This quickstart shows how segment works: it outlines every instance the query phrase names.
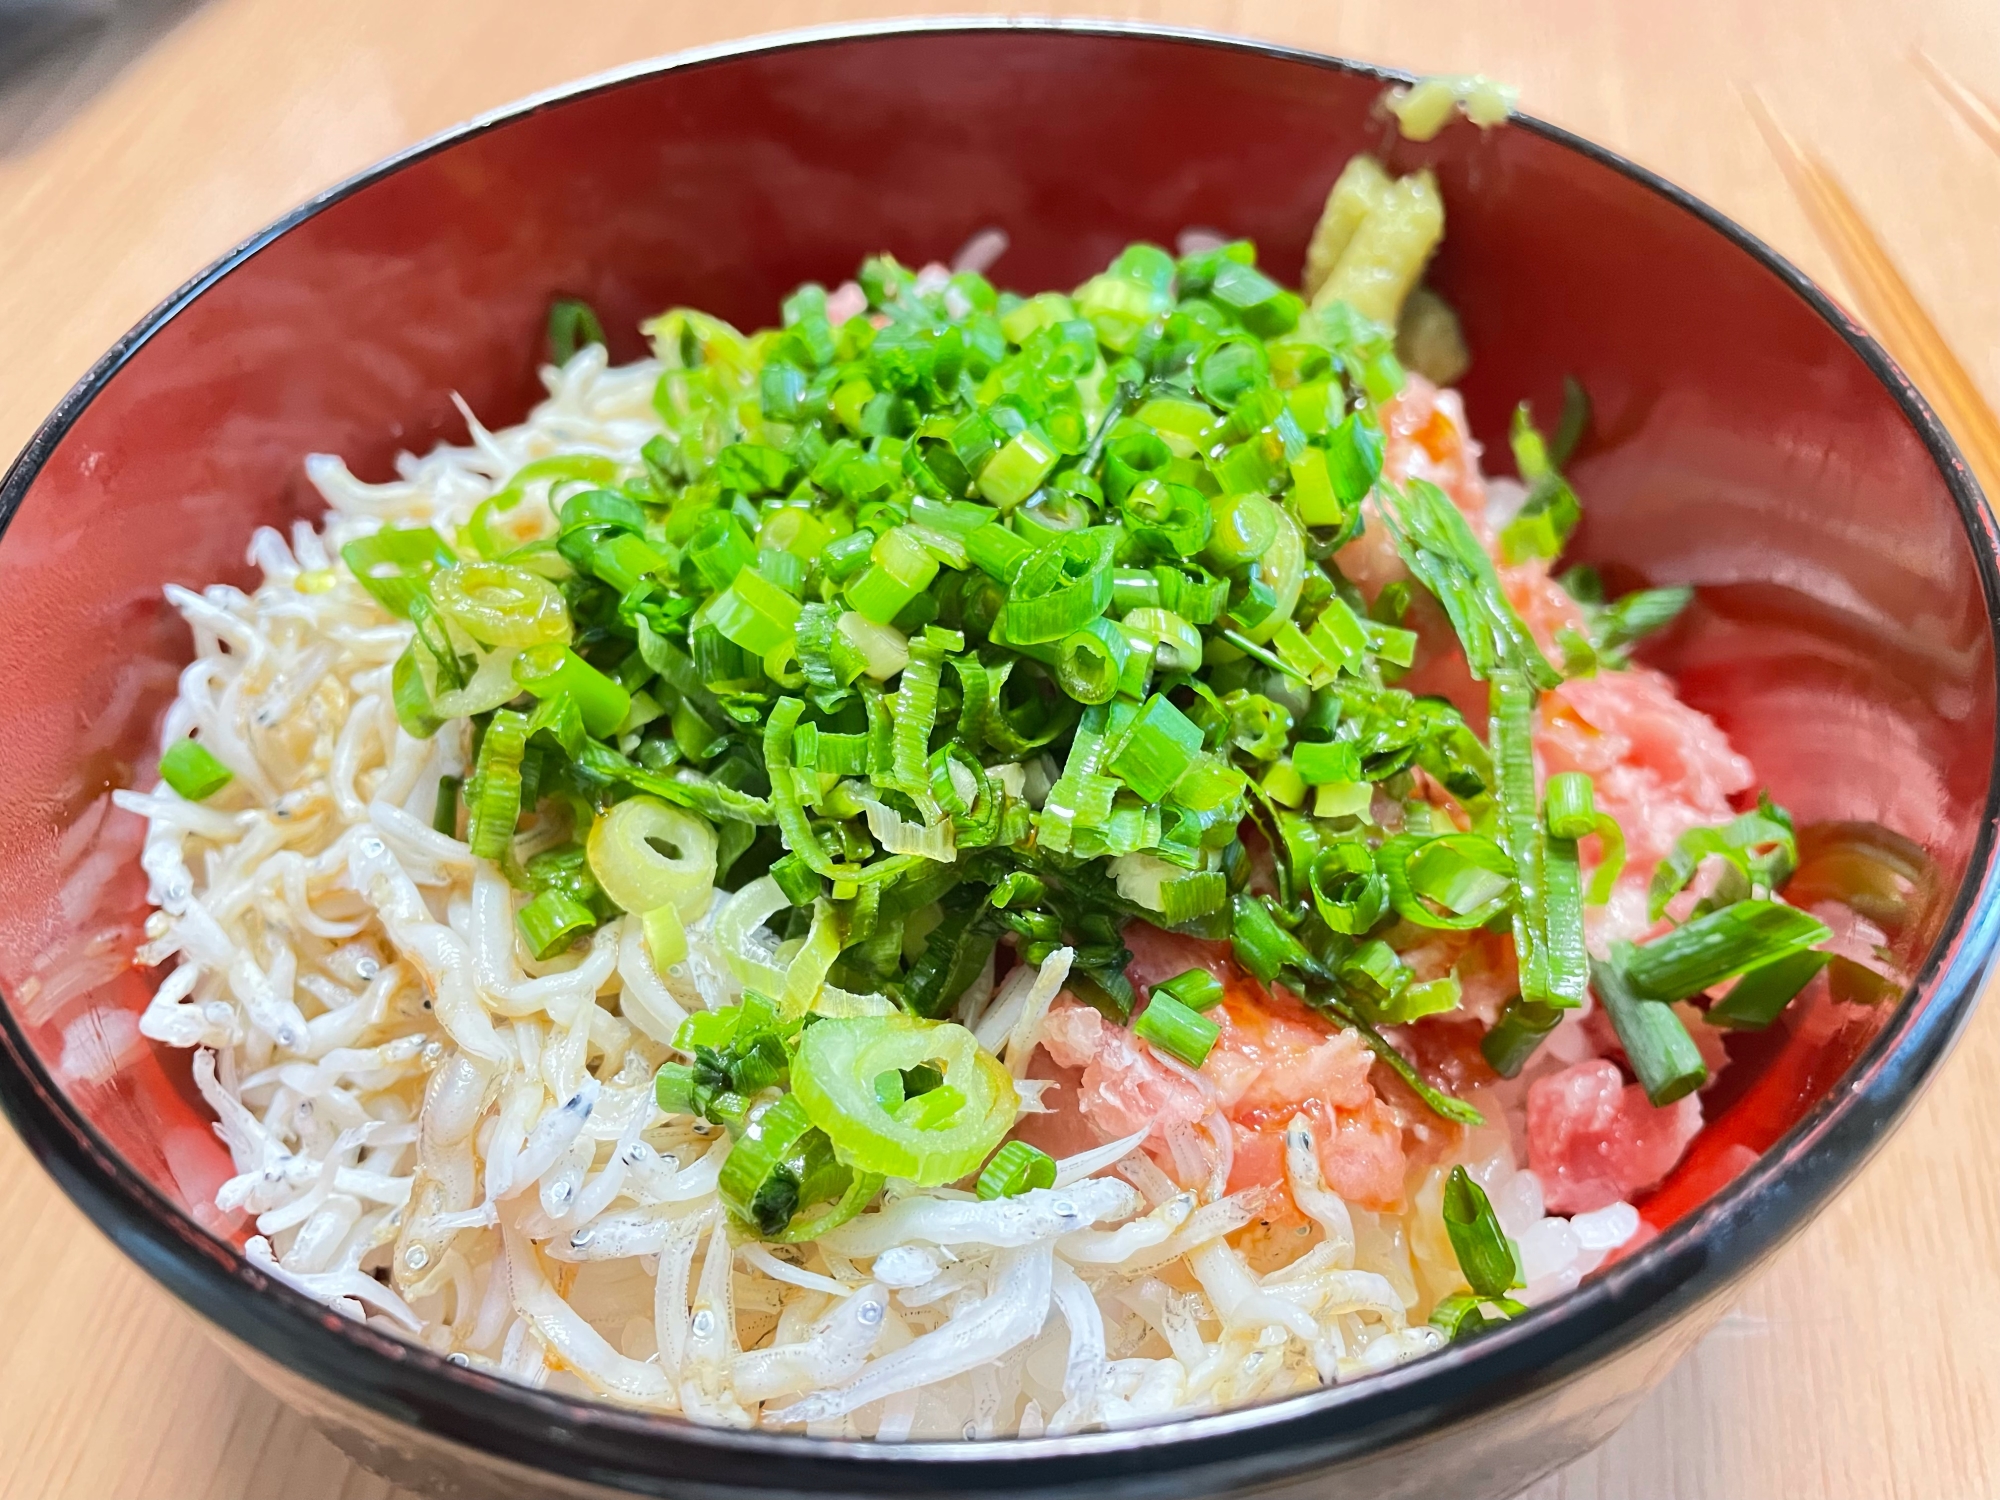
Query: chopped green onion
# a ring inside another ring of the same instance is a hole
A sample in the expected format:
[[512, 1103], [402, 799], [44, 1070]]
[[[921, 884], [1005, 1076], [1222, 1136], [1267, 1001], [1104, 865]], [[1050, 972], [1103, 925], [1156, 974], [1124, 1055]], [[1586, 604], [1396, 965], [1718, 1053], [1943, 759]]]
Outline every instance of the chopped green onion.
[[410, 618], [412, 599], [428, 592], [429, 582], [439, 569], [457, 561], [454, 553], [432, 527], [386, 528], [343, 545], [341, 555], [356, 578], [389, 612], [402, 618]]
[[547, 341], [552, 358], [558, 366], [566, 365], [582, 347], [593, 344], [603, 346], [606, 341], [604, 329], [596, 313], [589, 303], [580, 299], [563, 297], [551, 301], [547, 323]]
[[711, 597], [694, 616], [694, 627], [710, 626], [734, 644], [759, 657], [792, 638], [802, 609], [797, 599], [746, 565], [730, 585]]
[[1373, 488], [1380, 476], [1383, 460], [1383, 435], [1372, 417], [1359, 412], [1349, 412], [1328, 435], [1326, 467], [1333, 491], [1349, 514]]
[[437, 793], [432, 823], [434, 830], [454, 840], [457, 836], [459, 804], [462, 778], [446, 775], [439, 778]]
[[1761, 1030], [1768, 1027], [1829, 961], [1829, 954], [1808, 950], [1771, 961], [1745, 972], [1726, 994], [1707, 1008], [1706, 1019], [1713, 1025], [1742, 1030]]
[[1207, 969], [1191, 969], [1151, 987], [1150, 993], [1154, 995], [1167, 994], [1192, 1011], [1201, 1012], [1212, 1008], [1224, 998], [1223, 983]]
[[656, 972], [663, 974], [673, 966], [686, 960], [689, 949], [685, 929], [678, 905], [669, 901], [646, 912], [641, 918], [642, 937]]
[[[831, 1138], [837, 1155], [854, 1169], [907, 1178], [923, 1187], [955, 1181], [980, 1165], [1014, 1122], [1017, 1098], [1011, 1075], [963, 1027], [899, 1016], [823, 1019], [804, 1030], [791, 1068], [793, 1093], [808, 1116]], [[950, 1090], [962, 1102], [940, 1118], [931, 1117], [936, 1103], [911, 1119], [885, 1110], [874, 1094], [873, 1082], [883, 1071], [943, 1062], [944, 1085], [921, 1098], [926, 1100]]]
[[1220, 707], [1228, 713], [1228, 739], [1235, 749], [1256, 760], [1271, 761], [1283, 754], [1293, 728], [1292, 714], [1284, 706], [1263, 695], [1238, 690], [1221, 699]]
[[[1501, 530], [1501, 557], [1510, 564], [1518, 564], [1528, 559], [1552, 560], [1562, 552], [1581, 517], [1581, 505], [1573, 490], [1561, 476], [1550, 469], [1529, 483], [1528, 498], [1518, 512]], [[1525, 407], [1516, 410], [1518, 419]]]
[[1145, 1009], [1134, 1024], [1133, 1030], [1137, 1036], [1192, 1067], [1200, 1068], [1221, 1032], [1218, 1025], [1163, 990], [1155, 989]]
[[1660, 1108], [1700, 1088], [1708, 1079], [1708, 1069], [1682, 1021], [1670, 1006], [1641, 998], [1632, 985], [1628, 970], [1635, 951], [1629, 944], [1618, 944], [1610, 961], [1591, 962], [1592, 985], [1616, 1032], [1634, 1072], [1652, 1104]]
[[1163, 924], [1168, 927], [1178, 927], [1221, 909], [1228, 904], [1227, 878], [1219, 871], [1199, 871], [1163, 880], [1159, 887], [1159, 910]]
[[734, 1215], [752, 1225], [760, 1235], [769, 1238], [784, 1229], [799, 1205], [803, 1185], [800, 1172], [786, 1160], [798, 1153], [808, 1136], [819, 1133], [793, 1095], [784, 1095], [765, 1109], [735, 1142], [717, 1180], [718, 1195]]
[[1692, 600], [1693, 590], [1683, 586], [1637, 591], [1624, 596], [1604, 610], [1597, 623], [1597, 643], [1600, 650], [1621, 658], [1630, 646], [1672, 623]]
[[1110, 602], [1113, 580], [1111, 561], [1115, 535], [1109, 528], [1093, 528], [1087, 531], [1065, 534], [1043, 546], [1021, 566], [1010, 585], [1005, 619], [1007, 642], [1019, 646], [1059, 640], [1103, 614]]
[[1266, 796], [1281, 807], [1296, 808], [1304, 804], [1307, 787], [1288, 758], [1274, 762], [1263, 777], [1261, 785]]
[[1251, 389], [1266, 382], [1269, 374], [1269, 359], [1261, 343], [1250, 337], [1228, 336], [1211, 343], [1197, 358], [1194, 371], [1196, 388], [1202, 396], [1219, 408], [1230, 409]]
[[1202, 748], [1202, 732], [1165, 697], [1157, 693], [1148, 698], [1125, 732], [1123, 741], [1112, 754], [1105, 769], [1122, 780], [1144, 802], [1157, 802], [1169, 792], [1194, 763]]
[[1517, 888], [1515, 862], [1494, 841], [1479, 834], [1455, 833], [1437, 836], [1401, 834], [1385, 842], [1376, 855], [1390, 903], [1400, 916], [1420, 926], [1451, 930], [1468, 930], [1486, 925], [1507, 910]]
[[975, 894], [961, 890], [948, 895], [942, 906], [943, 916], [927, 937], [903, 984], [898, 998], [908, 1012], [931, 1019], [947, 1014], [992, 958], [1000, 930], [991, 917], [991, 908]]
[[699, 915], [709, 900], [717, 869], [717, 839], [709, 823], [689, 812], [651, 796], [634, 796], [620, 802], [592, 825], [587, 842], [587, 857], [592, 872], [607, 897], [628, 912], [647, 913], [665, 904], [675, 904], [689, 920]]
[[639, 536], [629, 532], [617, 532], [598, 544], [589, 555], [590, 571], [622, 594], [635, 588], [643, 581], [668, 570], [671, 561]]
[[1687, 998], [1750, 969], [1804, 950], [1831, 937], [1830, 929], [1815, 917], [1779, 902], [1749, 898], [1698, 917], [1661, 938], [1634, 949], [1626, 969], [1634, 993], [1648, 1000], [1671, 1001]]
[[864, 530], [843, 535], [830, 543], [820, 557], [821, 567], [827, 578], [837, 584], [843, 583], [868, 564], [875, 538], [873, 534]]
[[[1509, 666], [1495, 670], [1490, 683], [1490, 732], [1498, 784], [1502, 843], [1515, 865], [1517, 893], [1512, 922], [1523, 997], [1540, 1003], [1566, 1007], [1582, 1003], [1582, 976], [1566, 965], [1559, 970], [1551, 964], [1549, 917], [1545, 879], [1545, 835], [1536, 807], [1532, 743], [1534, 693], [1526, 678]], [[1561, 957], [1572, 957], [1566, 948]]]
[[1180, 558], [1199, 554], [1212, 537], [1213, 515], [1207, 497], [1192, 487], [1149, 478], [1136, 485], [1123, 499], [1122, 512], [1128, 534], [1163, 557]]
[[1462, 1166], [1454, 1166], [1445, 1183], [1442, 1206], [1443, 1221], [1459, 1266], [1473, 1292], [1484, 1299], [1496, 1299], [1525, 1284], [1518, 1248], [1503, 1230], [1484, 1190]]
[[529, 720], [525, 714], [503, 709], [494, 713], [482, 736], [469, 789], [471, 800], [467, 841], [473, 856], [501, 862], [511, 854], [513, 837], [522, 809], [521, 765], [526, 746]]
[[1264, 900], [1242, 891], [1233, 897], [1232, 947], [1238, 962], [1259, 981], [1268, 984], [1275, 979], [1282, 968], [1293, 966], [1310, 973], [1319, 968], [1293, 935], [1278, 924]]
[[1580, 772], [1562, 772], [1550, 777], [1544, 790], [1546, 822], [1549, 834], [1562, 839], [1579, 840], [1597, 830], [1593, 782], [1587, 774]]
[[1350, 840], [1330, 845], [1309, 865], [1308, 884], [1318, 914], [1333, 932], [1353, 936], [1365, 935], [1387, 914], [1392, 903], [1389, 882], [1377, 867], [1377, 859], [1363, 842]]
[[1363, 943], [1340, 965], [1339, 976], [1365, 1004], [1364, 1008], [1378, 1024], [1394, 1024], [1389, 1015], [1390, 1009], [1412, 982], [1413, 972], [1404, 964], [1394, 948], [1381, 939], [1372, 939]]
[[1563, 1013], [1560, 1009], [1516, 996], [1509, 1000], [1497, 1021], [1481, 1040], [1481, 1051], [1494, 1072], [1505, 1079], [1517, 1076], [1528, 1060], [1559, 1022]]
[[1140, 607], [1129, 610], [1122, 622], [1128, 633], [1153, 641], [1153, 663], [1163, 672], [1194, 672], [1201, 666], [1203, 651], [1202, 638], [1193, 625], [1175, 612], [1160, 607]]
[[1670, 900], [1690, 883], [1704, 861], [1712, 857], [1724, 860], [1736, 873], [1744, 887], [1774, 891], [1781, 887], [1797, 864], [1797, 843], [1788, 815], [1773, 807], [1745, 813], [1723, 826], [1695, 828], [1683, 834], [1667, 858], [1657, 865], [1649, 890], [1649, 917], [1658, 921]]
[[1577, 842], [1571, 839], [1548, 836], [1543, 841], [1543, 903], [1550, 989], [1558, 995], [1582, 997], [1588, 982], [1588, 957], [1585, 945], [1583, 913], [1584, 899]]
[[1056, 670], [1058, 682], [1070, 697], [1086, 704], [1105, 704], [1118, 694], [1135, 653], [1131, 641], [1122, 627], [1102, 617], [1065, 637], [1058, 648]]
[[1301, 522], [1310, 527], [1327, 527], [1344, 526], [1349, 519], [1350, 509], [1338, 496], [1329, 473], [1328, 456], [1324, 449], [1309, 447], [1290, 463], [1293, 486], [1292, 499]]
[[1056, 1165], [1052, 1157], [1023, 1141], [1015, 1140], [1004, 1143], [981, 1171], [976, 1183], [977, 1196], [982, 1200], [1018, 1196], [1030, 1190], [1053, 1188], [1056, 1180]]
[[561, 890], [552, 888], [540, 892], [517, 912], [517, 925], [536, 959], [545, 959], [567, 946], [578, 933], [597, 927], [597, 919], [589, 908]]
[[1302, 683], [1310, 685], [1310, 678], [1295, 666], [1235, 629], [1227, 629], [1221, 632], [1221, 639], [1245, 654]]
[[1349, 741], [1301, 742], [1293, 748], [1291, 759], [1294, 768], [1307, 785], [1356, 782], [1363, 779], [1358, 745]]
[[1010, 582], [1014, 576], [1036, 551], [1035, 546], [1004, 526], [989, 522], [966, 534], [965, 540], [968, 562], [1002, 583]]
[[430, 580], [429, 590], [438, 610], [476, 640], [490, 646], [529, 647], [567, 641], [572, 630], [561, 593], [549, 581], [524, 568], [501, 563], [470, 562], [439, 568]]
[[1208, 294], [1212, 299], [1234, 312], [1242, 325], [1261, 337], [1270, 338], [1288, 332], [1297, 324], [1304, 309], [1303, 301], [1294, 293], [1284, 289], [1254, 267], [1225, 259], [1217, 267]]
[[871, 566], [847, 584], [846, 595], [853, 608], [875, 624], [888, 625], [908, 604], [929, 587], [939, 570], [939, 563], [908, 528], [896, 527], [884, 533], [871, 548]]
[[189, 801], [200, 802], [215, 794], [233, 779], [234, 773], [204, 746], [193, 740], [180, 740], [161, 756], [159, 767], [162, 780], [178, 794]]
[[1230, 571], [1256, 561], [1272, 548], [1278, 537], [1279, 513], [1271, 501], [1261, 494], [1245, 493], [1227, 497], [1212, 504], [1213, 528], [1203, 556], [1222, 571]]
[[1484, 1332], [1526, 1312], [1527, 1306], [1512, 1298], [1484, 1299], [1473, 1293], [1458, 1293], [1439, 1300], [1427, 1321], [1454, 1342]]
[[1059, 455], [1045, 435], [1030, 427], [1017, 433], [998, 449], [980, 471], [976, 487], [983, 496], [1004, 511], [1018, 505], [1036, 489], [1058, 461]]
[[695, 1107], [695, 1087], [692, 1066], [670, 1062], [662, 1065], [656, 1075], [654, 1092], [657, 1105], [664, 1112], [671, 1115], [684, 1115], [701, 1113]]
[[[776, 1242], [793, 1244], [809, 1242], [849, 1221], [864, 1211], [884, 1185], [883, 1175], [851, 1170], [847, 1188], [833, 1201], [814, 1206], [810, 1189], [802, 1188], [802, 1196], [806, 1205], [796, 1211], [787, 1227], [772, 1237]], [[844, 1165], [835, 1162], [840, 1171], [849, 1171]]]
[[631, 695], [617, 682], [601, 672], [565, 646], [553, 644], [530, 647], [515, 659], [514, 680], [537, 697], [546, 700], [565, 693], [575, 703], [590, 734], [602, 738], [615, 732], [631, 709]]

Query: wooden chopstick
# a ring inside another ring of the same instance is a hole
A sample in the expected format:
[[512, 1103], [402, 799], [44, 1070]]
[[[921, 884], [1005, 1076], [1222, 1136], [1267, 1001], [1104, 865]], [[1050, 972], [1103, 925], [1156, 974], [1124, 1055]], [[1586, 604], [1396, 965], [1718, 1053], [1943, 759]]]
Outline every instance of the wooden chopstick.
[[1919, 50], [1912, 54], [1912, 62], [1923, 72], [1945, 101], [1990, 148], [2000, 155], [2000, 109], [1957, 79], [1926, 52]]
[[[1745, 90], [1746, 103], [1763, 132], [1789, 184], [1858, 301], [1862, 318], [1930, 401], [1991, 499], [2000, 504], [2000, 420], [1894, 263], [1878, 235], [1826, 164], [1789, 135], [1754, 90]], [[1964, 108], [1986, 109], [1984, 102], [1967, 93]]]

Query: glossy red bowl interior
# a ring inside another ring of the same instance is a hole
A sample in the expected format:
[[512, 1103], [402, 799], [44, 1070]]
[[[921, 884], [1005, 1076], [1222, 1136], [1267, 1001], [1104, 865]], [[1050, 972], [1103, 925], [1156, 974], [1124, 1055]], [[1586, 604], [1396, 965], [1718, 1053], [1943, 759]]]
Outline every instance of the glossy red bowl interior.
[[[317, 513], [299, 466], [306, 451], [338, 452], [365, 478], [387, 477], [395, 454], [465, 437], [451, 391], [493, 425], [519, 419], [533, 399], [541, 317], [552, 294], [587, 296], [603, 314], [618, 359], [639, 355], [638, 320], [670, 304], [692, 304], [757, 327], [799, 280], [836, 280], [880, 248], [916, 265], [997, 224], [1013, 238], [994, 279], [1022, 291], [1077, 283], [1133, 238], [1166, 242], [1193, 224], [1254, 238], [1268, 268], [1293, 276], [1327, 185], [1357, 149], [1438, 170], [1450, 220], [1432, 282], [1460, 309], [1475, 361], [1463, 390], [1494, 467], [1504, 468], [1506, 414], [1524, 397], [1553, 414], [1572, 375], [1594, 396], [1597, 433], [1573, 474], [1588, 511], [1578, 550], [1623, 583], [1695, 583], [1700, 603], [1652, 654], [1726, 728], [1798, 819], [1875, 819], [1922, 842], [1938, 873], [1903, 955], [1923, 978], [1904, 1005], [1837, 1032], [1796, 1031], [1758, 1051], [1699, 1146], [1649, 1207], [1655, 1225], [1732, 1206], [1753, 1183], [1710, 1198], [1788, 1132], [1797, 1157], [1784, 1224], [1716, 1262], [1740, 1269], [1849, 1172], [1957, 1028], [1992, 945], [1989, 865], [1995, 736], [1994, 543], [1973, 487], [1936, 424], [1879, 351], [1768, 250], [1660, 183], [1547, 127], [1451, 128], [1430, 146], [1398, 142], [1371, 111], [1383, 77], [1273, 50], [1096, 31], [939, 29], [760, 51], [655, 70], [505, 115], [372, 172], [294, 215], [187, 287], [108, 355], [34, 439], [0, 497], [0, 703], [0, 966], [8, 1107], [73, 1192], [185, 1297], [196, 1261], [260, 1297], [209, 1201], [229, 1167], [179, 1055], [141, 1040], [134, 1021], [156, 979], [129, 963], [144, 916], [138, 820], [111, 810], [110, 789], [150, 782], [157, 725], [189, 646], [161, 586], [245, 580], [250, 529]], [[388, 1360], [356, 1329], [312, 1329]], [[257, 1320], [205, 1309], [252, 1343]]]

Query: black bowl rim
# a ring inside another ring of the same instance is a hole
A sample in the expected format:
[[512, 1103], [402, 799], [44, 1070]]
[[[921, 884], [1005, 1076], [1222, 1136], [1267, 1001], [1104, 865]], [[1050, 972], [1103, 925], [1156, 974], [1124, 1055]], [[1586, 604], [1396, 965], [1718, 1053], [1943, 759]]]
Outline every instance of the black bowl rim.
[[[1183, 1485], [1200, 1469], [1247, 1483], [1393, 1446], [1566, 1380], [1719, 1297], [1806, 1224], [1883, 1142], [1963, 1031], [2000, 941], [2000, 873], [1993, 858], [2000, 813], [2000, 745], [1962, 888], [1904, 1001], [1839, 1083], [1745, 1172], [1637, 1253], [1482, 1339], [1358, 1381], [1250, 1406], [1120, 1430], [1028, 1439], [890, 1444], [713, 1427], [520, 1386], [339, 1317], [255, 1267], [137, 1174], [54, 1085], [5, 1002], [0, 1007], [0, 1106], [41, 1162], [101, 1230], [182, 1301], [251, 1347], [368, 1410], [517, 1464], [599, 1484], [756, 1486], [739, 1464], [750, 1457], [790, 1461], [789, 1492], [854, 1485], [903, 1492], [939, 1483], [975, 1490], [1054, 1490], [1171, 1469]], [[78, 417], [140, 347], [210, 287], [304, 221], [403, 168], [533, 113], [658, 76], [753, 55], [929, 34], [1019, 33], [1153, 41], [1245, 53], [1401, 84], [1412, 74], [1295, 47], [1191, 28], [1106, 20], [944, 16], [801, 28], [683, 51], [542, 91], [446, 130], [334, 185], [262, 229], [185, 283], [117, 341], [47, 417], [0, 482], [0, 538], [42, 468]], [[2000, 535], [1971, 472], [1932, 409], [1884, 349], [1796, 267], [1744, 227], [1647, 169], [1549, 122], [1518, 114], [1509, 122], [1629, 178], [1721, 234], [1825, 320], [1883, 384], [1935, 462], [1972, 544], [2000, 676]]]

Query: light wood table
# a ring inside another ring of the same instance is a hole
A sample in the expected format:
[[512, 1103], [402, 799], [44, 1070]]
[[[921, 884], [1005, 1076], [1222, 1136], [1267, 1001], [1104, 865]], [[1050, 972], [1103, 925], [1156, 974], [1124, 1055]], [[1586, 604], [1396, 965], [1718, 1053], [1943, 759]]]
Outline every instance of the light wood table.
[[[188, 273], [298, 200], [408, 142], [507, 100], [614, 64], [745, 33], [936, 7], [860, 0], [755, 0], [713, 8], [679, 0], [597, 0], [564, 7], [521, 0], [219, 0], [191, 16], [28, 152], [0, 162], [0, 448], [10, 452], [102, 349]], [[2000, 398], [2000, 154], [1948, 108], [1911, 59], [1920, 47], [1987, 99], [2000, 99], [2000, 7], [1991, 0], [1677, 0], [1670, 4], [1590, 0], [1176, 0], [1106, 4], [1094, 11], [1238, 31], [1428, 71], [1483, 71], [1520, 84], [1525, 107], [1630, 154], [1736, 216], [1842, 295], [1850, 295], [1744, 103], [1753, 85], [1792, 134], [1819, 150], [1847, 186], [1989, 400]], [[2000, 1011], [1990, 1005], [1909, 1122], [1849, 1192], [1748, 1290], [1741, 1303], [1607, 1447], [1530, 1491], [1535, 1500], [1770, 1500], [1857, 1496], [1990, 1500], [2000, 1489]], [[390, 1495], [233, 1367], [180, 1309], [94, 1232], [4, 1131], [0, 1135], [0, 1500], [299, 1500]]]

